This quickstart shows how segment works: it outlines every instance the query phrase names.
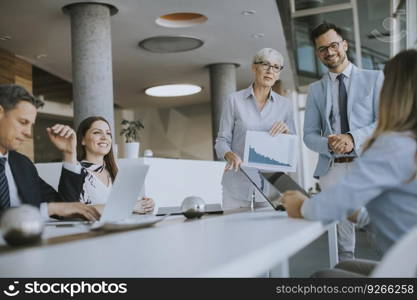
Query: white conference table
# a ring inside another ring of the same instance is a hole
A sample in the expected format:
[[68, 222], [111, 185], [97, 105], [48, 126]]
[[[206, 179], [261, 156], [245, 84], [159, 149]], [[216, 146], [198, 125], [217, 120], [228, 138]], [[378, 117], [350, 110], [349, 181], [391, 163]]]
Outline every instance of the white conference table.
[[[221, 215], [205, 216], [201, 219], [187, 220], [182, 216], [172, 216], [151, 227], [67, 241], [25, 248], [9, 249], [0, 239], [0, 277], [213, 277], [254, 277], [262, 275], [275, 266], [280, 266], [280, 276], [289, 277], [288, 259], [328, 230], [330, 262], [331, 267], [337, 262], [337, 249], [334, 223], [325, 225], [320, 222], [288, 218], [285, 212], [277, 212], [267, 207], [254, 211], [242, 211]], [[55, 236], [81, 233], [89, 234], [87, 226], [80, 226], [60, 228], [52, 226], [46, 227], [43, 237], [44, 241]]]

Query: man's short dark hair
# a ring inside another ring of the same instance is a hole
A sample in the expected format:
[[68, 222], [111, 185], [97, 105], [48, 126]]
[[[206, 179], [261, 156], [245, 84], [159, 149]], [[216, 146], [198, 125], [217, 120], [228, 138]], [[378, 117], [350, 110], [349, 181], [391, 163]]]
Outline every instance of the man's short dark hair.
[[42, 107], [44, 103], [39, 99], [36, 98], [32, 95], [25, 89], [19, 85], [12, 84], [0, 85], [0, 104], [6, 112], [12, 109], [21, 101], [26, 101], [32, 104], [37, 108]]
[[315, 40], [320, 36], [323, 34], [324, 34], [330, 30], [334, 30], [343, 40], [342, 31], [342, 30], [334, 24], [330, 23], [324, 22], [313, 29], [310, 35], [310, 38], [314, 46], [315, 46]]

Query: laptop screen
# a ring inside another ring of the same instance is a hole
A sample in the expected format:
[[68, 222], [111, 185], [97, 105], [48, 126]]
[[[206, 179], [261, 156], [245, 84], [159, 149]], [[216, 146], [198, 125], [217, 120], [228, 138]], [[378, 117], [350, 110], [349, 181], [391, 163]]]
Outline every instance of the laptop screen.
[[253, 170], [249, 171], [242, 168], [240, 170], [260, 193], [271, 205], [275, 210], [283, 210], [283, 208], [280, 200], [282, 195], [280, 191], [273, 185], [269, 182], [267, 178], [259, 171], [254, 172]]
[[100, 219], [100, 222], [107, 222], [123, 220], [131, 216], [136, 202], [144, 185], [145, 180], [149, 167], [150, 166], [144, 164], [140, 159], [126, 159], [124, 160], [118, 160], [118, 166], [119, 170], [106, 203], [103, 213]]
[[281, 172], [269, 173], [257, 171], [258, 172], [249, 172], [241, 168], [241, 172], [245, 175], [252, 184], [260, 193], [271, 205], [274, 209], [279, 210], [284, 210], [281, 201], [281, 197], [284, 192], [291, 190], [296, 190], [302, 192], [305, 196], [307, 194], [293, 179], [286, 174]]
[[293, 180], [290, 176], [286, 174], [281, 172], [277, 172], [273, 173], [262, 172], [262, 175], [273, 185], [282, 193], [285, 193], [286, 191], [295, 190], [300, 192], [306, 196], [308, 196], [307, 192]]

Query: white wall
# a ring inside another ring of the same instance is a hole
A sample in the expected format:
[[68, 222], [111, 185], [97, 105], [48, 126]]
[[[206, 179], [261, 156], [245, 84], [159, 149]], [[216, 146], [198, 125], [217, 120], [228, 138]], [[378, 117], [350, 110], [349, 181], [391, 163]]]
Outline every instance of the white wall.
[[163, 108], [159, 109], [150, 107], [137, 109], [135, 116], [143, 121], [145, 129], [140, 132], [141, 146], [141, 155], [144, 149], [151, 149], [156, 157], [207, 160], [213, 160], [213, 147], [211, 123], [211, 109], [209, 103], [172, 108]]
[[135, 114], [134, 110], [130, 109], [115, 109], [114, 112], [114, 124], [115, 128], [114, 137], [113, 143], [117, 145], [116, 150], [115, 148], [113, 149], [115, 153], [116, 157], [122, 157], [122, 156], [124, 152], [124, 145], [125, 141], [123, 137], [119, 135], [122, 128], [122, 127], [120, 123], [124, 119], [131, 121], [135, 119]]
[[318, 160], [318, 154], [312, 151], [306, 147], [303, 141], [303, 130], [304, 124], [305, 106], [306, 102], [307, 94], [294, 92], [293, 98], [297, 102], [296, 111], [297, 116], [296, 119], [298, 123], [298, 129], [300, 152], [300, 157], [298, 166], [299, 176], [298, 180], [301, 186], [302, 185], [306, 191], [310, 188], [314, 188], [317, 180], [313, 178], [313, 174]]
[[144, 158], [144, 163], [150, 166], [149, 172], [146, 178], [145, 189], [146, 196], [154, 198], [158, 207], [169, 206], [180, 206], [185, 197], [192, 196], [199, 196], [207, 203], [222, 203], [222, 192], [221, 181], [225, 166], [224, 162], [198, 160], [166, 159], [162, 158]]
[[[206, 204], [222, 202], [222, 193], [221, 180], [225, 165], [224, 162], [193, 160], [167, 159], [159, 158], [145, 158], [140, 160], [144, 163], [150, 166], [145, 182], [145, 195], [154, 199], [156, 204], [156, 212], [158, 207], [173, 206], [178, 206], [182, 204], [183, 199], [189, 196], [197, 196], [202, 197]], [[62, 163], [40, 163], [35, 165], [41, 178], [57, 190], [61, 173]]]

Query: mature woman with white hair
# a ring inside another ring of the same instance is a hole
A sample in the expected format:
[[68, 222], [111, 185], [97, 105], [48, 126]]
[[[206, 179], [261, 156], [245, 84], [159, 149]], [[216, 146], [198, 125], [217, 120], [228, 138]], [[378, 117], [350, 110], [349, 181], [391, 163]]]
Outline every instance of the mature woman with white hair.
[[[254, 81], [248, 88], [232, 93], [224, 106], [215, 147], [218, 157], [227, 160], [225, 172], [222, 179], [223, 191], [223, 208], [228, 209], [244, 207], [250, 207], [252, 198], [255, 194], [255, 190], [241, 172], [238, 171], [242, 163], [246, 134], [246, 130], [266, 131], [272, 136], [279, 134], [295, 134], [295, 127], [293, 118], [292, 103], [287, 99], [272, 91], [272, 87], [278, 79], [283, 67], [283, 56], [277, 51], [270, 48], [263, 48], [253, 57], [252, 68], [254, 75]], [[251, 177], [259, 171], [252, 168], [246, 170]], [[260, 207], [268, 205], [263, 201], [255, 202], [256, 206]]]

